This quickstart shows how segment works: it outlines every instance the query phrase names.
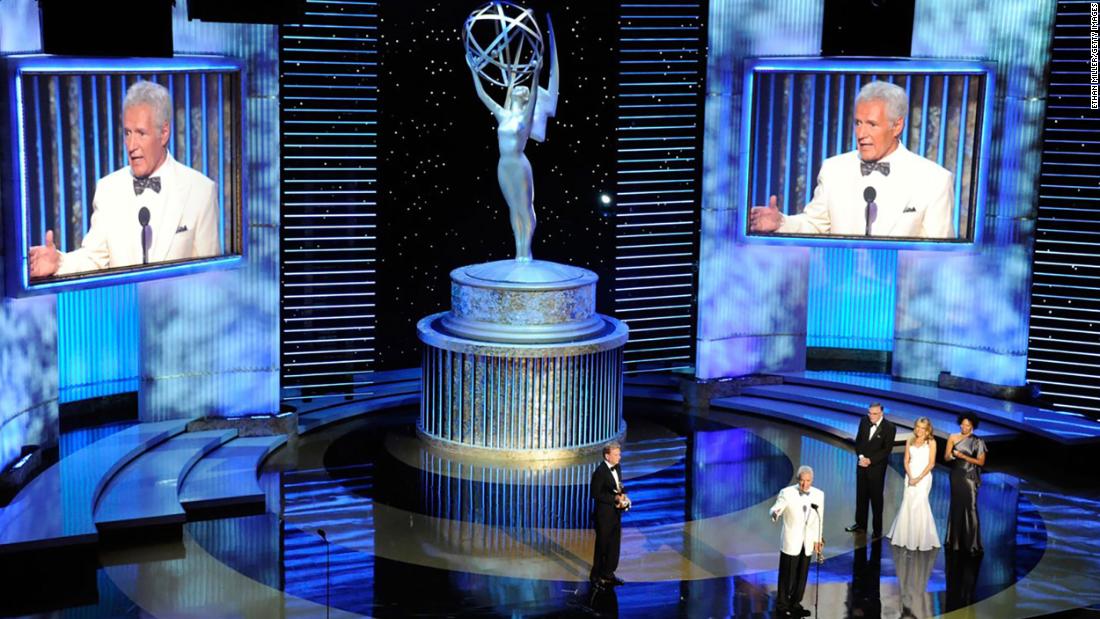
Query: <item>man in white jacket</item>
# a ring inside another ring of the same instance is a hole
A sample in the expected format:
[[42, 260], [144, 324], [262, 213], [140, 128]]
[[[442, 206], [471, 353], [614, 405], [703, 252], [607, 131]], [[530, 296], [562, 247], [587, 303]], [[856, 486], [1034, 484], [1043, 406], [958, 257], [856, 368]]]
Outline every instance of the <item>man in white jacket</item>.
[[813, 554], [821, 555], [824, 543], [823, 536], [824, 492], [812, 486], [814, 474], [812, 468], [804, 465], [799, 467], [797, 474], [798, 483], [781, 490], [769, 513], [774, 523], [782, 519], [782, 526], [780, 539], [781, 549], [776, 602], [776, 612], [778, 617], [804, 617], [812, 614], [800, 605], [805, 591], [810, 561]]
[[163, 85], [140, 80], [129, 87], [123, 105], [122, 129], [129, 165], [102, 178], [96, 185], [90, 229], [83, 237], [81, 247], [69, 252], [62, 252], [56, 247], [52, 230], [47, 232], [44, 245], [32, 247], [29, 252], [30, 278], [89, 272], [104, 269], [215, 256], [221, 253], [216, 185], [211, 179], [175, 160], [168, 151], [173, 113], [170, 93]]
[[771, 196], [768, 206], [753, 207], [750, 212], [750, 224], [752, 232], [944, 239], [956, 238], [954, 223], [954, 186], [952, 173], [936, 163], [906, 149], [900, 140], [909, 106], [908, 95], [901, 87], [887, 82], [874, 81], [865, 85], [858, 94], [855, 105], [853, 131], [857, 149], [826, 159], [821, 165], [812, 199], [798, 215], [783, 215], [776, 195]]

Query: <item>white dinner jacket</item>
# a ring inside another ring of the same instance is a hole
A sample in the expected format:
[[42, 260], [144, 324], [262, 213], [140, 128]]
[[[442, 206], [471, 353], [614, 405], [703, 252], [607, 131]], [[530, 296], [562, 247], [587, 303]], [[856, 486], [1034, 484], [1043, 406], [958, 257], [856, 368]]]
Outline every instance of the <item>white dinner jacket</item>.
[[[807, 497], [800, 496], [798, 486], [794, 485], [781, 489], [775, 502], [769, 510], [769, 514], [780, 519], [781, 526], [780, 545], [782, 553], [792, 556], [799, 555], [800, 546], [805, 555], [812, 555], [815, 541], [821, 541], [822, 527], [824, 516], [824, 492], [812, 486]], [[816, 512], [810, 505], [818, 505]]]
[[166, 160], [154, 174], [162, 179], [162, 196], [154, 197], [152, 189], [146, 189], [140, 197], [134, 194], [132, 174], [128, 165], [98, 180], [94, 196], [91, 223], [79, 249], [61, 254], [58, 275], [142, 264], [141, 227], [137, 219], [141, 207], [156, 204], [150, 219], [153, 235], [149, 256], [149, 263], [220, 255], [221, 249], [218, 234], [218, 214], [216, 184], [204, 175], [178, 162], [168, 153]]
[[826, 159], [822, 164], [812, 199], [798, 215], [784, 216], [778, 232], [784, 233], [865, 236], [866, 204], [863, 193], [868, 186], [876, 190], [877, 216], [872, 224], [871, 235], [881, 237], [955, 238], [953, 175], [936, 163], [910, 152], [901, 144], [881, 161], [890, 163], [890, 174], [885, 176], [877, 170], [864, 177], [861, 173], [858, 151], [852, 151]]

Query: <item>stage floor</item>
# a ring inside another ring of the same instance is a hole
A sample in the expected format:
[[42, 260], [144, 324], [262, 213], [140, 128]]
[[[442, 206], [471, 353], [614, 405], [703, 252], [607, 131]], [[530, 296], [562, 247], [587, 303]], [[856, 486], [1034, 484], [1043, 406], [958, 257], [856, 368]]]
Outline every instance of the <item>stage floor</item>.
[[[625, 515], [620, 574], [627, 585], [595, 594], [586, 582], [594, 536], [589, 528], [587, 482], [595, 461], [558, 465], [494, 465], [448, 458], [424, 449], [413, 435], [414, 407], [379, 412], [304, 435], [295, 447], [282, 449], [266, 464], [263, 479], [269, 498], [268, 513], [186, 524], [182, 541], [101, 550], [97, 601], [70, 609], [74, 616], [235, 617], [320, 616], [344, 617], [473, 616], [769, 617], [774, 607], [779, 531], [766, 514], [776, 492], [790, 483], [799, 463], [816, 469], [815, 485], [825, 490], [826, 561], [812, 570], [804, 604], [822, 617], [1036, 616], [1099, 604], [1100, 492], [1051, 487], [1051, 483], [999, 472], [995, 450], [979, 494], [985, 556], [949, 563], [943, 551], [913, 552], [846, 534], [842, 529], [853, 520], [855, 456], [843, 442], [828, 435], [766, 419], [720, 411], [688, 415], [678, 404], [627, 399], [628, 432], [622, 464], [635, 508]], [[931, 501], [942, 540], [948, 506], [947, 471], [936, 468]], [[887, 529], [899, 504], [902, 487], [899, 452], [887, 481]]]

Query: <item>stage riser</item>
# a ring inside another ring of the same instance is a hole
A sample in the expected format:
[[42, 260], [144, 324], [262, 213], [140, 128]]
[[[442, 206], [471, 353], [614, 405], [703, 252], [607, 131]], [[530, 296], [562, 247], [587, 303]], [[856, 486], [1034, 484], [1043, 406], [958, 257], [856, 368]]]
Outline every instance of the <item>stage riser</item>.
[[537, 357], [498, 357], [446, 350], [425, 344], [423, 360], [423, 392], [419, 429], [425, 437], [476, 448], [496, 450], [571, 450], [601, 444], [621, 436], [625, 429], [622, 419], [622, 347], [571, 356]]

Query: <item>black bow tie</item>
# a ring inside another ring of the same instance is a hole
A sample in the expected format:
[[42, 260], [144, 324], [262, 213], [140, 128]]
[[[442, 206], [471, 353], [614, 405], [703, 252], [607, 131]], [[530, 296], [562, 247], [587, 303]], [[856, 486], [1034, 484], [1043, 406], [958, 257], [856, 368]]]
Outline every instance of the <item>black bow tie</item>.
[[135, 177], [133, 180], [134, 191], [135, 195], [141, 195], [146, 188], [151, 189], [158, 194], [161, 189], [161, 177], [149, 177], [139, 178]]
[[866, 176], [872, 173], [873, 171], [878, 170], [882, 175], [887, 176], [890, 174], [890, 162], [882, 162], [880, 161], [870, 162], [860, 161], [860, 168], [862, 176]]
[[799, 495], [802, 496], [808, 496], [810, 493], [808, 491], [804, 492], [800, 490], [799, 491]]

